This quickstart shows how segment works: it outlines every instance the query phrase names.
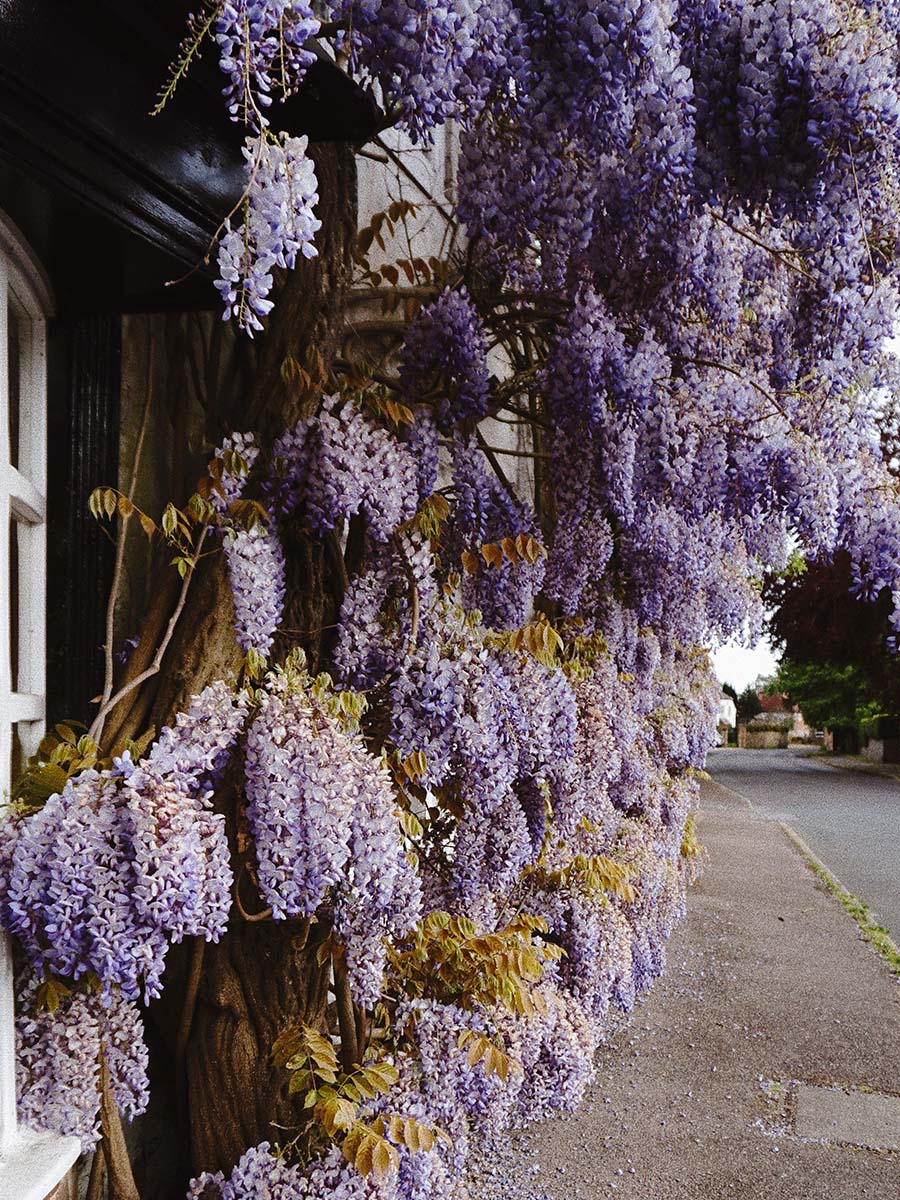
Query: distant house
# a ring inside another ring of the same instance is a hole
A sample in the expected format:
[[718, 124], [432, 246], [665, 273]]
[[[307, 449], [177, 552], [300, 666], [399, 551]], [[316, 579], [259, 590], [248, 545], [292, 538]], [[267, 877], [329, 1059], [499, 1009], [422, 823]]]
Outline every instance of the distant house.
[[759, 693], [758, 698], [761, 711], [749, 721], [738, 728], [738, 746], [749, 748], [786, 748], [791, 744], [813, 741], [813, 732], [807, 724], [798, 705], [791, 705], [787, 696], [779, 693], [771, 694]]
[[727, 745], [729, 730], [735, 727], [737, 718], [736, 706], [732, 697], [723, 692], [719, 700], [717, 723], [717, 745]]

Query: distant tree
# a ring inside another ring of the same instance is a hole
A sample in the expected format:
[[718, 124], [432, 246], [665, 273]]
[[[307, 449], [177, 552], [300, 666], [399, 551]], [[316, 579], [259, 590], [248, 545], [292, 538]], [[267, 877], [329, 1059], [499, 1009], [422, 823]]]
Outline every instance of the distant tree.
[[836, 750], [855, 752], [858, 746], [860, 720], [871, 711], [869, 679], [853, 664], [842, 665], [831, 662], [800, 662], [784, 659], [780, 664], [776, 678], [780, 690], [787, 694], [792, 702], [799, 705], [807, 721], [815, 728], [828, 728], [834, 735], [834, 746]]
[[[849, 702], [847, 687], [855, 694], [854, 708], [872, 702], [885, 712], [900, 712], [900, 658], [891, 651], [891, 597], [886, 589], [873, 599], [863, 599], [853, 594], [854, 576], [849, 555], [839, 551], [829, 562], [810, 562], [803, 569], [766, 581], [765, 599], [772, 612], [769, 622], [769, 635], [774, 645], [783, 651], [785, 661], [776, 676], [777, 689], [789, 691], [812, 724], [834, 728], [833, 722], [814, 718], [808, 700], [801, 700], [796, 690], [807, 677], [834, 699], [835, 715], [846, 713]], [[786, 687], [786, 678], [794, 680], [794, 687]]]
[[747, 722], [763, 710], [756, 688], [752, 685], [748, 685], [736, 699], [737, 717], [740, 722]]
[[729, 696], [735, 703], [737, 706], [738, 698], [738, 694], [734, 686], [727, 682], [722, 685], [722, 690], [723, 694]]

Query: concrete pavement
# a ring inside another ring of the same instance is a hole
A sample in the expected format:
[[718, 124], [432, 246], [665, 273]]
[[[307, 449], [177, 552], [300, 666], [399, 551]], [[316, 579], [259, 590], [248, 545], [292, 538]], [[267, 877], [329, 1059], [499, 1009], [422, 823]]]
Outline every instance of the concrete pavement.
[[843, 760], [827, 759], [805, 749], [779, 750], [750, 750], [722, 749], [711, 752], [707, 769], [719, 783], [749, 799], [760, 813], [788, 822], [849, 890], [867, 901], [896, 940], [900, 943], [900, 782], [858, 770], [835, 769]]
[[587, 1200], [616, 1194], [626, 1200], [899, 1200], [900, 1153], [841, 1143], [865, 1127], [878, 1145], [892, 1145], [900, 1090], [900, 987], [774, 821], [759, 817], [744, 801], [712, 783], [704, 786], [700, 833], [710, 853], [706, 874], [689, 896], [689, 916], [670, 942], [668, 971], [629, 1021], [601, 1050], [597, 1084], [577, 1117], [545, 1123], [527, 1134], [541, 1167], [534, 1184], [555, 1200]]

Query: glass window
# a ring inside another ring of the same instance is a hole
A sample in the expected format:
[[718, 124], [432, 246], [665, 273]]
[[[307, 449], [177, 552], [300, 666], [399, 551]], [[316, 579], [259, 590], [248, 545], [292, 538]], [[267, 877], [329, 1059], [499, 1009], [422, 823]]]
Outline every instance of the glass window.
[[[7, 578], [0, 580], [0, 796], [4, 800], [25, 759], [35, 751], [42, 735], [45, 703], [46, 471], [46, 395], [45, 324], [50, 309], [49, 292], [40, 269], [17, 231], [0, 215], [0, 570]], [[11, 955], [5, 938], [0, 938], [0, 1200], [41, 1200], [55, 1188], [78, 1154], [78, 1141], [23, 1129], [16, 1121], [14, 1011]]]

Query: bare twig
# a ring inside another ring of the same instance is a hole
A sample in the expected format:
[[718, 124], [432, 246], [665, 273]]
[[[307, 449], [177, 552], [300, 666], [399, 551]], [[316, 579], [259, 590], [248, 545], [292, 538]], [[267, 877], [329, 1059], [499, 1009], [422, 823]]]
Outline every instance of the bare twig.
[[233, 896], [235, 904], [243, 920], [250, 923], [257, 923], [271, 919], [273, 914], [272, 906], [270, 906], [257, 913], [249, 913], [244, 907], [240, 897], [240, 883], [246, 871], [246, 865], [242, 864], [235, 878], [233, 890]]
[[490, 447], [485, 444], [484, 449], [489, 450], [496, 454], [533, 460], [538, 458], [551, 460], [552, 455], [546, 452], [541, 452], [533, 450], [517, 450], [500, 447]]
[[386, 144], [381, 136], [377, 136], [374, 140], [378, 146], [417, 189], [423, 195], [431, 202], [436, 210], [445, 220], [449, 226], [455, 228], [457, 224], [450, 211], [439, 202], [431, 191], [402, 160], [399, 155]]
[[355, 153], [359, 156], [379, 163], [384, 165], [388, 165], [390, 161], [386, 155], [376, 153], [368, 151], [361, 147], [357, 147]]
[[498, 411], [507, 411], [512, 413], [519, 418], [523, 423], [543, 429], [551, 432], [555, 429], [552, 422], [536, 414], [521, 408], [509, 401], [506, 401], [500, 406]]
[[185, 606], [189, 588], [197, 563], [201, 557], [202, 547], [210, 525], [205, 522], [201, 528], [194, 553], [185, 573], [177, 604], [169, 620], [163, 637], [149, 666], [102, 703], [89, 731], [89, 735], [94, 742], [99, 742], [107, 715], [120, 701], [147, 680], [159, 672], [165, 653], [172, 639], [174, 632]]
[[852, 148], [849, 151], [851, 169], [854, 183], [855, 193], [862, 234], [868, 258], [871, 278], [871, 291], [866, 303], [870, 301], [875, 292], [877, 286], [875, 265], [866, 228], [861, 196]]
[[[108, 702], [113, 690], [115, 669], [114, 660], [115, 616], [123, 574], [125, 549], [132, 510], [120, 515], [117, 530], [115, 562], [106, 615], [106, 641], [104, 649], [105, 664], [104, 685], [101, 697], [101, 707]], [[130, 481], [127, 497], [129, 505], [133, 505], [136, 491], [150, 411], [152, 406], [155, 350], [155, 339], [151, 330], [148, 335], [147, 366], [144, 403], [140, 427], [135, 447]]]
[[776, 410], [788, 423], [792, 424], [786, 411], [775, 395], [739, 368], [732, 365], [711, 359], [676, 356], [679, 362], [687, 364], [707, 367], [720, 370], [734, 376], [749, 385], [773, 405]]
[[412, 654], [417, 644], [420, 619], [420, 596], [418, 586], [412, 568], [401, 547], [400, 554], [403, 570], [406, 576], [410, 591], [411, 619], [409, 645], [408, 653]]
[[508, 478], [499, 463], [493, 451], [487, 444], [479, 429], [476, 433], [479, 446], [490, 464], [501, 483], [509, 494], [511, 496], [515, 498], [515, 492]]
[[748, 230], [735, 225], [724, 217], [716, 214], [712, 214], [715, 220], [766, 252], [787, 268], [798, 273], [809, 280], [815, 282], [815, 278], [802, 263], [794, 260], [790, 255], [795, 255], [799, 257], [799, 253], [791, 248], [785, 250], [774, 247], [768, 244]]

